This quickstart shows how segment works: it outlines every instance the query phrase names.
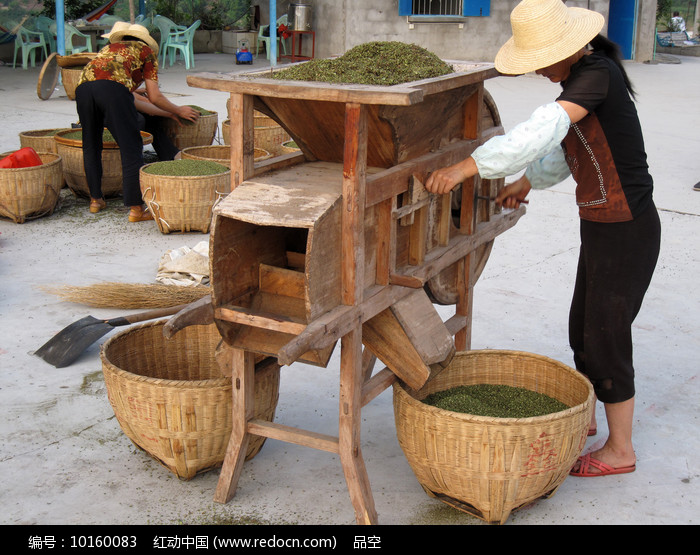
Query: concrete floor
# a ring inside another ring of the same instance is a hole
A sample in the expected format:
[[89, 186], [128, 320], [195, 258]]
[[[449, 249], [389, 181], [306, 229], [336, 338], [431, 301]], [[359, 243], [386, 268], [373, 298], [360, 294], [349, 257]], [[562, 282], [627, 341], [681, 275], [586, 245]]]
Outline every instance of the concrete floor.
[[[0, 220], [0, 465], [1, 524], [208, 524], [235, 523], [348, 525], [356, 522], [339, 460], [335, 455], [269, 440], [254, 459], [245, 464], [235, 499], [224, 505], [212, 502], [219, 472], [214, 470], [185, 483], [136, 448], [122, 433], [107, 400], [97, 343], [70, 367], [56, 369], [31, 353], [62, 328], [87, 314], [110, 318], [126, 311], [96, 309], [65, 302], [39, 289], [48, 285], [83, 285], [105, 281], [153, 283], [159, 259], [167, 251], [208, 239], [201, 233], [163, 235], [151, 223], [129, 224], [117, 199], [99, 216], [88, 215], [86, 202], [69, 197], [53, 215], [20, 225]], [[662, 251], [655, 276], [634, 329], [637, 388], [635, 423], [636, 473], [595, 479], [567, 478], [555, 495], [513, 512], [506, 526], [548, 524], [700, 524], [700, 474], [691, 463], [700, 452], [699, 297], [695, 284], [699, 275], [700, 195], [691, 188], [700, 178], [700, 111], [696, 100], [700, 84], [700, 58], [687, 57], [678, 64], [627, 64], [636, 91], [663, 229]], [[572, 364], [565, 331], [578, 249], [578, 219], [570, 179], [549, 190], [531, 192], [527, 215], [511, 230], [499, 237], [475, 289], [472, 348], [522, 349]], [[396, 441], [391, 391], [386, 391], [363, 409], [362, 448], [381, 525], [455, 524], [484, 525], [480, 520], [450, 508], [424, 494]], [[0, 152], [17, 149], [21, 131], [68, 126], [77, 119], [74, 105], [60, 87], [44, 102], [35, 93], [40, 68], [25, 70], [0, 65]], [[326, 369], [297, 364], [284, 368], [276, 422], [336, 434], [339, 348]], [[497, 78], [487, 82], [507, 129], [527, 117], [534, 108], [555, 98], [559, 87], [533, 75], [516, 78]], [[182, 64], [161, 70], [161, 87], [176, 104], [196, 104], [224, 115], [227, 94], [187, 87]], [[251, 66], [236, 66], [231, 55], [197, 54], [195, 71], [247, 71]], [[588, 440], [588, 449], [605, 440], [607, 427], [601, 414], [598, 435]], [[252, 69], [267, 67], [267, 61], [259, 57]], [[445, 319], [452, 312], [441, 307]]]

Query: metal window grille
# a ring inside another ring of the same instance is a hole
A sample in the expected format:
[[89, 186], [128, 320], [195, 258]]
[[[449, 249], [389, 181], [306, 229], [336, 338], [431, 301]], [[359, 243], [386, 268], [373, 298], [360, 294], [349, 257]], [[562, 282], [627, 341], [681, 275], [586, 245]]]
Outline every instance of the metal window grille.
[[412, 0], [412, 13], [415, 15], [428, 15], [451, 16], [462, 16], [462, 0]]

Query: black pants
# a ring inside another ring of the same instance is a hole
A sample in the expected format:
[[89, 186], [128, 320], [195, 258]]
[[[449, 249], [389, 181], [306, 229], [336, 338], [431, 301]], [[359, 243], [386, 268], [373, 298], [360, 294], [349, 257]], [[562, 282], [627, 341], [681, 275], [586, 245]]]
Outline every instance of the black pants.
[[76, 90], [76, 103], [82, 129], [83, 157], [86, 175], [91, 197], [97, 199], [102, 198], [102, 142], [103, 128], [106, 127], [114, 137], [119, 147], [121, 157], [123, 198], [125, 206], [138, 206], [143, 204], [139, 181], [139, 171], [143, 164], [143, 143], [140, 133], [137, 113], [132, 93], [123, 85], [113, 81], [99, 80], [80, 84]]
[[616, 223], [600, 223], [581, 220], [581, 246], [575, 288], [569, 318], [569, 339], [577, 369], [589, 377], [599, 400], [606, 403], [616, 403], [631, 399], [635, 395], [632, 338], [632, 324], [640, 309], [658, 259], [661, 230], [657, 209], [652, 203], [643, 213], [632, 221]]
[[153, 147], [160, 161], [174, 160], [175, 155], [180, 151], [173, 142], [171, 138], [166, 125], [167, 119], [161, 116], [150, 115], [139, 112], [138, 115], [140, 129], [149, 133], [153, 136]]

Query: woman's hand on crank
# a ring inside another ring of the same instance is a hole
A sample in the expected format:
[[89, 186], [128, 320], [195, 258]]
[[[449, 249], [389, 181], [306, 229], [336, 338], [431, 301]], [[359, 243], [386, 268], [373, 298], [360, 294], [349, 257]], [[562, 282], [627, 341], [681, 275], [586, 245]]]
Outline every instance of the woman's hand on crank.
[[516, 209], [523, 203], [528, 203], [525, 199], [531, 188], [529, 180], [524, 175], [521, 178], [503, 188], [497, 196], [495, 201], [497, 206], [510, 209]]
[[478, 170], [473, 159], [470, 157], [454, 165], [439, 169], [431, 173], [426, 182], [425, 187], [430, 193], [443, 194], [450, 192], [456, 185], [477, 174]]

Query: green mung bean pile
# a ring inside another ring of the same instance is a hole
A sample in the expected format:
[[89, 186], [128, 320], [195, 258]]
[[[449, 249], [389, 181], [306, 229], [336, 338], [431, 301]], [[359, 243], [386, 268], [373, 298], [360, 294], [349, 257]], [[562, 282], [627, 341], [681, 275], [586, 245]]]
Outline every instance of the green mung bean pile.
[[332, 59], [315, 59], [273, 73], [273, 78], [283, 80], [312, 81], [334, 83], [379, 85], [388, 86], [445, 75], [454, 72], [453, 68], [428, 50], [413, 44], [408, 44], [396, 41], [375, 41], [359, 45], [349, 50], [342, 56]]
[[180, 159], [182, 160], [162, 161], [153, 163], [143, 168], [143, 172], [155, 175], [174, 176], [206, 176], [220, 174], [228, 171], [228, 167], [213, 161], [189, 159]]
[[[77, 129], [69, 133], [62, 134], [62, 136], [67, 139], [78, 140], [82, 141], [82, 129]], [[112, 134], [106, 128], [103, 133], [103, 142], [111, 142], [115, 144], [116, 140]]]
[[473, 415], [503, 418], [525, 418], [545, 415], [561, 411], [569, 408], [566, 404], [549, 396], [523, 388], [504, 385], [486, 384], [479, 384], [453, 387], [446, 390], [434, 393], [426, 397], [422, 402], [441, 409]]

